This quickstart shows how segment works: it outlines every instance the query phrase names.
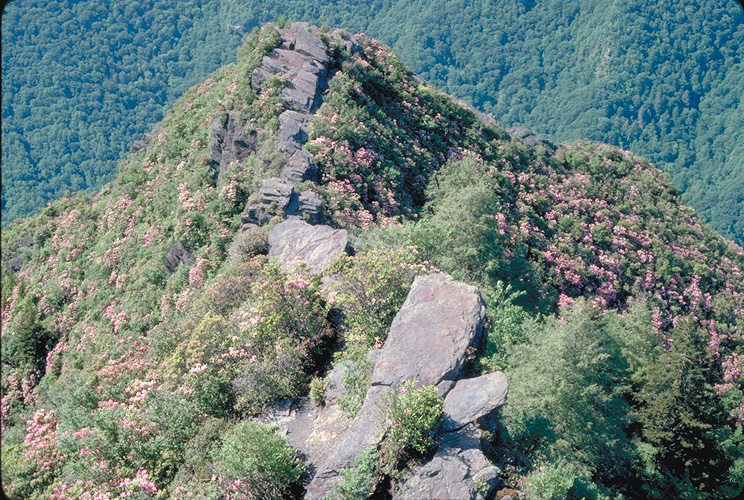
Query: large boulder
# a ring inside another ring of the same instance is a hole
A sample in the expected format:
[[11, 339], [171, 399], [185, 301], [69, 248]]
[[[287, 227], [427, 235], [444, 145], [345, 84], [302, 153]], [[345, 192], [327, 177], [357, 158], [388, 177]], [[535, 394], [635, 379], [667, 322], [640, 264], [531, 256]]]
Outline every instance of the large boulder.
[[416, 278], [405, 302], [393, 321], [388, 338], [383, 347], [368, 359], [374, 363], [372, 385], [361, 408], [344, 437], [322, 465], [308, 487], [306, 499], [320, 499], [338, 483], [339, 471], [352, 465], [366, 449], [377, 448], [385, 433], [381, 405], [385, 394], [408, 379], [416, 380], [423, 385], [436, 385], [446, 380], [457, 380], [473, 347], [480, 343], [485, 319], [485, 306], [479, 292], [473, 287], [456, 281], [448, 275], [439, 273]]
[[444, 400], [445, 430], [454, 430], [462, 427], [490, 413], [505, 403], [508, 391], [508, 384], [506, 375], [501, 372], [494, 372], [476, 378], [459, 380], [449, 392]]
[[336, 255], [347, 250], [348, 244], [348, 234], [346, 230], [336, 229], [323, 225], [314, 226], [300, 220], [287, 220], [274, 227], [269, 235], [269, 257], [279, 258], [283, 267], [298, 258], [302, 259], [313, 272], [320, 273], [328, 266]]
[[479, 292], [475, 287], [456, 281], [448, 275], [439, 273], [416, 278], [401, 309], [394, 319], [390, 331], [372, 375], [371, 380], [372, 385], [396, 386], [409, 379], [417, 379], [421, 385], [436, 385], [445, 380], [456, 380], [468, 358], [481, 343], [486, 310]]

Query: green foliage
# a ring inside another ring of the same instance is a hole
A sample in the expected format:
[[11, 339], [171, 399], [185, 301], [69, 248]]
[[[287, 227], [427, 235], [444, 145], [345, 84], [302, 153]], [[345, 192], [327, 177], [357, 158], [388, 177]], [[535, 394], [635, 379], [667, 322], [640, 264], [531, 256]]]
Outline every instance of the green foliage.
[[[594, 477], [604, 481], [623, 476], [629, 470], [631, 448], [627, 432], [631, 423], [627, 402], [617, 387], [623, 385], [629, 375], [625, 370], [617, 335], [603, 319], [594, 320], [592, 310], [586, 304], [579, 304], [569, 310], [562, 310], [563, 317], [545, 324], [529, 323], [524, 324], [526, 342], [515, 346], [509, 358], [510, 402], [501, 410], [502, 418], [509, 435], [504, 447], [525, 458], [552, 463], [565, 459], [577, 463], [591, 471]], [[625, 331], [624, 337], [643, 335], [643, 332]]]
[[381, 247], [358, 252], [354, 257], [341, 253], [325, 273], [341, 276], [330, 283], [330, 295], [333, 301], [344, 313], [344, 323], [347, 329], [346, 340], [352, 350], [358, 350], [364, 353], [373, 347], [380, 347], [385, 340], [391, 323], [406, 297], [415, 276], [425, 274], [428, 268], [428, 263], [422, 262], [415, 248], [410, 247], [396, 248]]
[[353, 418], [359, 411], [362, 407], [369, 389], [372, 372], [374, 367], [366, 358], [363, 351], [356, 350], [352, 347], [345, 352], [345, 356], [351, 364], [351, 368], [346, 371], [342, 377], [342, 382], [343, 394], [338, 397], [337, 402], [340, 408], [346, 412]]
[[443, 398], [437, 394], [436, 388], [432, 386], [420, 386], [413, 380], [407, 380], [400, 386], [386, 393], [382, 404], [387, 430], [382, 447], [383, 463], [380, 470], [388, 474], [392, 473], [400, 460], [404, 458], [407, 453], [423, 453], [434, 445], [434, 437], [443, 423]]
[[[422, 78], [490, 114], [508, 126], [525, 125], [562, 141], [586, 137], [643, 153], [671, 174], [693, 205], [723, 233], [741, 242], [744, 220], [742, 213], [741, 135], [742, 13], [735, 3], [630, 2], [600, 10], [594, 0], [581, 0], [568, 5], [556, 0], [537, 3], [457, 4], [455, 8], [443, 1], [429, 3], [349, 0], [323, 5], [305, 0], [183, 2], [177, 7], [162, 1], [128, 0], [112, 6], [80, 1], [73, 6], [14, 2], [3, 11], [3, 57], [3, 225], [68, 192], [98, 187], [113, 177], [117, 160], [126, 156], [126, 148], [162, 116], [163, 110], [188, 88], [217, 67], [231, 61], [244, 33], [267, 22], [309, 21], [318, 25], [344, 26], [389, 43]], [[401, 74], [400, 64], [394, 64], [390, 74]], [[421, 122], [432, 125], [431, 115]]]
[[729, 476], [729, 468], [734, 466], [732, 458], [738, 455], [741, 450], [721, 448], [722, 442], [730, 440], [733, 432], [720, 399], [716, 397], [711, 379], [715, 381], [700, 330], [690, 322], [681, 322], [670, 333], [674, 340], [667, 346], [658, 346], [651, 362], [646, 369], [641, 390], [636, 396], [640, 403], [636, 416], [642, 428], [641, 440], [647, 444], [642, 455], [643, 469], [646, 473], [648, 496], [655, 497], [660, 490], [681, 498], [699, 498], [706, 495], [721, 495], [730, 488], [741, 491], [741, 483], [732, 483], [736, 475]]
[[[368, 350], [381, 345], [416, 276], [437, 268], [480, 287], [488, 307], [487, 346], [475, 369], [507, 371], [512, 397], [502, 411], [502, 430], [490, 444], [503, 469], [541, 485], [550, 496], [660, 498], [670, 491], [681, 498], [739, 495], [744, 474], [741, 417], [743, 352], [741, 336], [744, 253], [712, 232], [681, 202], [667, 177], [630, 152], [590, 143], [568, 144], [551, 156], [508, 138], [498, 127], [417, 80], [390, 50], [367, 37], [363, 53], [333, 52], [333, 77], [308, 145], [322, 171], [320, 191], [333, 224], [350, 228], [356, 255], [342, 257], [321, 277], [299, 264], [283, 269], [266, 258], [268, 228], [239, 232], [244, 205], [258, 199], [262, 178], [278, 174], [286, 159], [274, 150], [285, 77], [269, 79], [258, 94], [251, 88], [251, 72], [279, 41], [275, 28], [268, 27], [247, 37], [235, 60], [184, 94], [149, 137], [149, 144], [122, 163], [120, 176], [96, 195], [58, 199], [31, 219], [15, 221], [2, 235], [2, 358], [3, 474], [25, 498], [47, 498], [67, 488], [68, 496], [217, 498], [287, 494], [273, 479], [286, 473], [296, 481], [297, 463], [278, 452], [278, 474], [266, 467], [257, 487], [243, 481], [248, 460], [242, 438], [273, 440], [273, 432], [244, 425], [222, 440], [233, 421], [258, 414], [280, 398], [323, 397], [320, 373], [331, 355], [349, 368], [341, 383], [347, 394], [336, 401], [352, 413], [360, 408], [369, 388]], [[344, 496], [369, 494], [384, 473], [397, 477], [402, 460], [426, 452], [441, 419], [441, 401], [431, 389], [407, 385], [392, 391], [387, 407], [387, 436], [378, 456], [368, 455], [350, 471]], [[211, 125], [232, 109], [255, 140], [257, 152], [218, 175], [208, 161]], [[189, 253], [174, 271], [164, 260], [177, 241]], [[240, 13], [244, 3], [227, 0], [220, 4], [223, 20]], [[7, 147], [23, 162], [24, 151]]]
[[506, 369], [509, 363], [508, 358], [510, 351], [523, 339], [522, 324], [528, 317], [524, 309], [515, 304], [520, 294], [512, 293], [510, 285], [505, 285], [501, 282], [497, 282], [495, 288], [482, 290], [488, 313], [486, 328], [486, 346], [484, 351], [477, 361], [481, 371], [490, 372]]
[[379, 453], [371, 450], [365, 450], [356, 461], [353, 466], [341, 470], [339, 474], [340, 481], [331, 492], [324, 497], [324, 500], [367, 500], [373, 493], [374, 482], [378, 475]]
[[527, 498], [531, 500], [593, 500], [597, 499], [608, 500], [612, 497], [601, 494], [596, 486], [591, 483], [591, 475], [589, 471], [579, 465], [563, 461], [538, 466], [525, 480], [525, 488], [527, 492]]
[[319, 405], [323, 404], [326, 390], [329, 382], [325, 379], [320, 377], [313, 377], [310, 382], [309, 386], [309, 390], [308, 397], [312, 402]]
[[213, 458], [216, 471], [222, 479], [223, 488], [232, 494], [243, 495], [247, 498], [268, 500], [278, 498], [289, 491], [293, 484], [298, 482], [305, 470], [303, 464], [296, 456], [296, 451], [288, 444], [287, 440], [276, 433], [276, 427], [260, 425], [251, 421], [241, 421], [222, 437], [222, 445], [214, 454]]

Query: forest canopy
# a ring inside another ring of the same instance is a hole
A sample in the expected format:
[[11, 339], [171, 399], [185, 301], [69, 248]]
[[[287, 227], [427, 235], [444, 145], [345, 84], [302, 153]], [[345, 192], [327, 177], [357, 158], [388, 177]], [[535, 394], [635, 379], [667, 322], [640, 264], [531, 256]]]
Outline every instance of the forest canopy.
[[14, 1], [4, 9], [2, 28], [2, 226], [69, 192], [98, 188], [115, 177], [117, 161], [126, 155], [130, 145], [162, 117], [163, 111], [190, 86], [224, 63], [231, 62], [244, 34], [269, 20], [303, 20], [361, 31], [392, 46], [405, 63], [429, 82], [493, 115], [504, 127], [525, 126], [560, 141], [583, 138], [610, 143], [646, 156], [668, 173], [689, 202], [722, 234], [741, 243], [744, 239], [744, 131], [743, 92], [744, 13], [735, 1], [600, 2], [595, 0], [474, 2], [463, 0], [341, 0], [330, 2], [303, 0], [224, 0], [165, 2], [157, 0], [126, 0], [109, 4], [90, 1]]

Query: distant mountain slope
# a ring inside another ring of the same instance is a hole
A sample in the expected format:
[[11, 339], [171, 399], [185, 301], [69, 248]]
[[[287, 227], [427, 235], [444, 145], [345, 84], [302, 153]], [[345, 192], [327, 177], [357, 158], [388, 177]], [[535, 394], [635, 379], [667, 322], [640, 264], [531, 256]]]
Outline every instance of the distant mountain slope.
[[[370, 361], [383, 346], [416, 276], [444, 272], [465, 283], [486, 336], [478, 345], [464, 344], [457, 366], [473, 376], [502, 370], [508, 379], [509, 399], [482, 435], [491, 455], [479, 460], [510, 487], [538, 491], [549, 486], [558, 498], [727, 498], [741, 493], [744, 482], [744, 338], [744, 250], [711, 229], [681, 200], [667, 175], [630, 151], [586, 141], [557, 145], [519, 131], [506, 132], [486, 115], [420, 81], [390, 49], [371, 37], [296, 23], [289, 30], [267, 26], [250, 35], [230, 63], [189, 89], [121, 164], [117, 178], [94, 194], [63, 198], [2, 231], [2, 408], [2, 476], [4, 492], [19, 498], [271, 498], [303, 494], [314, 473], [347, 476], [345, 488], [357, 497], [396, 487], [408, 468], [427, 461], [437, 445], [439, 396], [433, 386], [415, 388], [416, 380], [381, 383], [400, 397], [378, 408], [388, 425], [363, 464], [320, 471], [307, 469], [283, 437], [256, 422], [282, 420], [311, 398], [321, 402], [336, 366], [338, 402], [334, 418], [345, 421], [358, 412], [370, 390]], [[457, 316], [451, 289], [441, 295], [424, 287], [414, 302], [448, 302], [447, 316]], [[333, 255], [303, 238], [315, 230], [323, 242], [339, 236]], [[306, 265], [281, 248], [288, 240], [305, 251]], [[443, 374], [434, 382], [443, 393], [455, 383]], [[397, 351], [395, 357], [421, 363], [418, 354]], [[448, 346], [461, 332], [442, 338]]]
[[400, 53], [403, 60], [428, 81], [494, 115], [504, 126], [525, 125], [559, 140], [586, 138], [614, 144], [647, 156], [669, 174], [695, 208], [726, 236], [744, 242], [744, 168], [741, 77], [744, 40], [744, 14], [737, 2], [600, 2], [595, 0], [479, 2], [440, 0], [422, 3], [408, 0], [341, 1], [326, 4], [295, 0], [279, 2], [223, 0], [202, 3], [180, 2], [178, 8], [170, 3], [135, 0], [116, 2], [110, 10], [97, 2], [37, 2], [32, 5], [20, 0], [9, 4], [3, 15], [3, 224], [28, 213], [68, 191], [98, 187], [113, 177], [116, 162], [179, 93], [231, 57], [243, 31], [280, 17], [344, 26], [384, 40]]

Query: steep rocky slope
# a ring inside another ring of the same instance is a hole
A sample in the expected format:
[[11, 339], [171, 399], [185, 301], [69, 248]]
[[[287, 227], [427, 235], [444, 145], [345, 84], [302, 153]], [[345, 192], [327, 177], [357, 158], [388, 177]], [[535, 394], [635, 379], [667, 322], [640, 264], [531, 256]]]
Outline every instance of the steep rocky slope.
[[2, 236], [2, 361], [3, 489], [20, 498], [157, 498], [322, 497], [356, 498], [374, 494], [413, 499], [439, 490], [470, 498], [505, 496], [513, 486], [536, 495], [545, 487], [564, 495], [597, 498], [701, 494], [732, 495], [740, 492], [742, 408], [744, 252], [700, 222], [678, 198], [666, 176], [629, 152], [590, 143], [555, 145], [523, 129], [504, 131], [487, 117], [421, 83], [383, 44], [363, 36], [296, 23], [282, 30], [269, 25], [247, 38], [236, 60], [188, 91], [122, 165], [118, 179], [93, 197], [59, 200], [35, 217], [15, 222]]

